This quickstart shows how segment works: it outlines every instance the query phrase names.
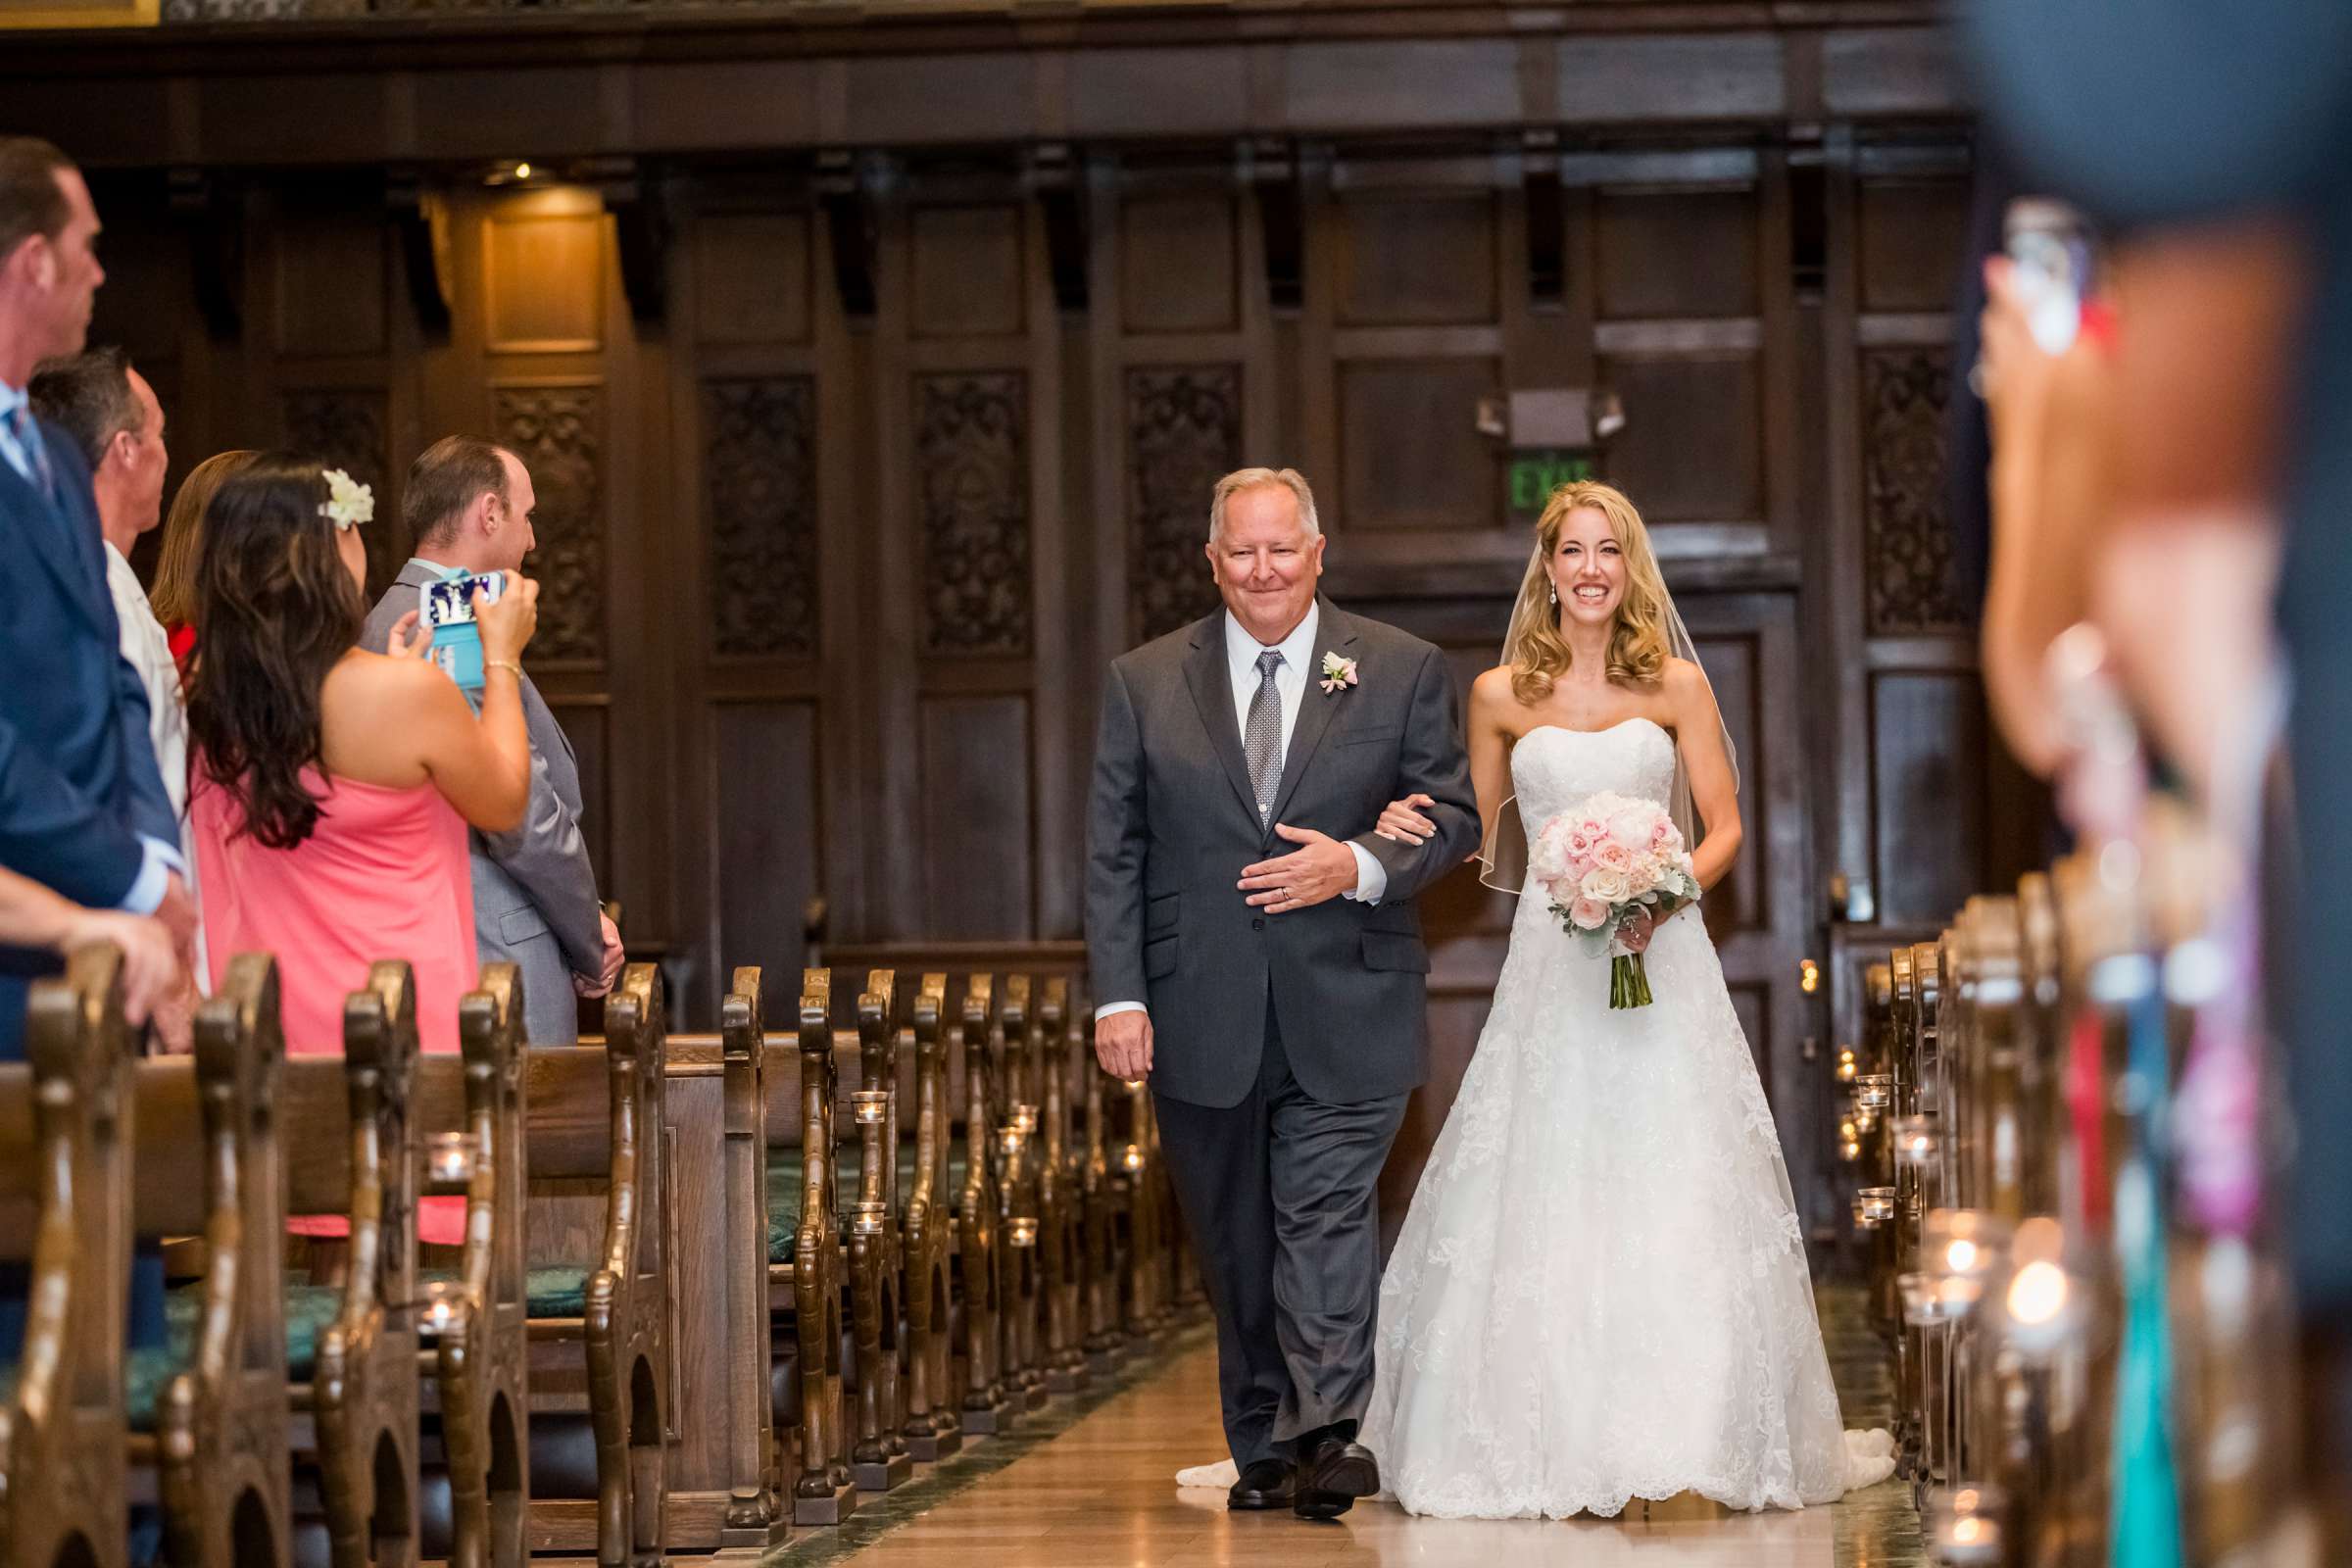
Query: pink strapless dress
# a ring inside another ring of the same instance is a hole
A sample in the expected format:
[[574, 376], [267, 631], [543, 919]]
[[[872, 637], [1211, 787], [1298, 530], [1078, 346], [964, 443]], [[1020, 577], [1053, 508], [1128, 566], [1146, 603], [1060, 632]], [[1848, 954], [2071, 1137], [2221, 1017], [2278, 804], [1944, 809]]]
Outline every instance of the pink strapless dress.
[[[262, 951], [277, 957], [285, 1047], [289, 1055], [340, 1055], [343, 1012], [346, 997], [364, 986], [373, 960], [405, 958], [413, 967], [420, 1046], [428, 1054], [459, 1051], [457, 1004], [478, 981], [467, 825], [431, 785], [390, 789], [306, 770], [303, 782], [320, 803], [321, 814], [312, 836], [293, 850], [274, 850], [244, 834], [242, 807], [204, 774], [200, 758], [191, 769], [190, 826], [203, 901], [211, 980], [217, 991], [233, 954]], [[419, 1205], [419, 1236], [426, 1243], [460, 1244], [464, 1231], [463, 1199], [427, 1199]], [[288, 1229], [305, 1235], [342, 1235], [348, 1227], [340, 1217], [293, 1218]]]

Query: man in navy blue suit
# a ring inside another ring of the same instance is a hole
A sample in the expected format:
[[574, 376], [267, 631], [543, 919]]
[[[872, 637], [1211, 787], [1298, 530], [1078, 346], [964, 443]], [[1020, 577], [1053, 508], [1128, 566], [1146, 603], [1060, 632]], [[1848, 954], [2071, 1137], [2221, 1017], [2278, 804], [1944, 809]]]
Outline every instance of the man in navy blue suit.
[[[86, 461], [68, 434], [31, 416], [24, 392], [38, 361], [80, 351], [103, 271], [94, 251], [99, 220], [82, 176], [59, 149], [35, 138], [0, 138], [0, 556], [9, 564], [0, 573], [0, 862], [81, 905], [157, 914], [186, 950], [195, 917], [182, 875], [178, 824], [157, 768], [142, 683], [120, 652], [118, 623], [106, 583], [98, 518]], [[0, 946], [0, 1060], [21, 1057], [24, 1008], [30, 979], [58, 967], [49, 952]]]

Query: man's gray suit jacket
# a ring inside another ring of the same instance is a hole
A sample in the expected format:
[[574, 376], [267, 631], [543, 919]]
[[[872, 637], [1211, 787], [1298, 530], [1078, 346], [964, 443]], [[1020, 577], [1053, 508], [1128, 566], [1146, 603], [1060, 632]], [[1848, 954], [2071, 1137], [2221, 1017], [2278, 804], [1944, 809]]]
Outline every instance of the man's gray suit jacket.
[[[1218, 1107], [1239, 1104], [1258, 1076], [1270, 995], [1285, 1054], [1298, 1083], [1319, 1102], [1348, 1104], [1409, 1092], [1427, 1077], [1425, 986], [1429, 963], [1414, 897], [1462, 863], [1477, 846], [1478, 821], [1451, 675], [1440, 650], [1394, 627], [1345, 612], [1323, 600], [1313, 656], [1268, 825], [1261, 827], [1250, 785], [1229, 672], [1222, 611], [1115, 660], [1105, 682], [1090, 800], [1087, 929], [1094, 995], [1101, 1001], [1146, 1001], [1154, 1034], [1153, 1091], [1181, 1102]], [[1341, 898], [1278, 916], [1250, 907], [1236, 886], [1245, 865], [1294, 850], [1269, 824], [1287, 823], [1363, 845], [1385, 867], [1389, 884], [1378, 906]], [[1437, 835], [1418, 848], [1381, 838], [1369, 831], [1387, 803], [1418, 790], [1433, 797]], [[1358, 684], [1326, 694], [1318, 683], [1326, 654], [1354, 660]]]
[[[510, 833], [469, 833], [478, 958], [482, 961], [511, 960], [522, 971], [527, 1037], [533, 1044], [567, 1044], [577, 1040], [577, 999], [570, 983], [571, 974], [600, 975], [604, 953], [601, 913], [593, 867], [579, 824], [582, 807], [576, 760], [566, 736], [527, 674], [519, 685], [532, 755], [530, 793], [523, 822]], [[361, 646], [382, 653], [400, 616], [418, 608], [418, 590], [436, 575], [411, 561], [367, 618]]]

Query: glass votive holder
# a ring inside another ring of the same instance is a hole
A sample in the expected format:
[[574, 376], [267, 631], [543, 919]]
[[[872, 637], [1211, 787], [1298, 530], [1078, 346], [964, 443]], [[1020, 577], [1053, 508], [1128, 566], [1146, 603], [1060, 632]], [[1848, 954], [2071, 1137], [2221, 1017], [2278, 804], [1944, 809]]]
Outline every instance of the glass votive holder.
[[1016, 1249], [1028, 1249], [1035, 1247], [1038, 1237], [1038, 1220], [1032, 1216], [1014, 1216], [1008, 1221], [1007, 1234], [1009, 1245]]
[[1876, 1115], [1883, 1113], [1891, 1105], [1893, 1098], [1893, 1082], [1891, 1074], [1859, 1074], [1852, 1080], [1854, 1103], [1857, 1109]]
[[1011, 1107], [1010, 1124], [1026, 1136], [1034, 1134], [1039, 1124], [1039, 1108], [1033, 1104], [1016, 1104]]
[[855, 1201], [848, 1205], [848, 1226], [852, 1234], [871, 1236], [883, 1234], [887, 1229], [889, 1217], [889, 1204], [881, 1201]]
[[1956, 1568], [1989, 1568], [2006, 1560], [2000, 1515], [2003, 1501], [1996, 1489], [1962, 1484], [1931, 1496], [1927, 1523], [1930, 1553], [1938, 1562]]
[[479, 1140], [475, 1134], [467, 1132], [441, 1132], [428, 1135], [425, 1141], [425, 1167], [427, 1184], [437, 1188], [463, 1187], [470, 1183], [475, 1171], [479, 1152]]
[[1894, 1158], [1898, 1164], [1916, 1170], [1926, 1170], [1934, 1164], [1939, 1148], [1936, 1118], [1931, 1114], [1920, 1113], [1894, 1118], [1889, 1124]]
[[1119, 1162], [1122, 1169], [1131, 1173], [1140, 1172], [1145, 1168], [1146, 1160], [1145, 1152], [1141, 1144], [1131, 1142], [1126, 1145], [1121, 1153]]
[[853, 1118], [858, 1125], [881, 1125], [886, 1119], [891, 1097], [887, 1091], [860, 1091], [851, 1094]]
[[446, 1332], [466, 1311], [468, 1292], [461, 1281], [446, 1279], [424, 1281], [418, 1307], [417, 1329], [420, 1334], [439, 1335]]
[[1895, 1212], [1895, 1190], [1891, 1187], [1876, 1186], [1857, 1189], [1853, 1199], [1852, 1207], [1855, 1226], [1864, 1229], [1874, 1229], [1891, 1220]]
[[1964, 1276], [1936, 1275], [1924, 1272], [1905, 1272], [1895, 1278], [1905, 1321], [1915, 1326], [1933, 1326], [1956, 1322], [1968, 1316], [1975, 1308], [1984, 1292], [1983, 1280]]
[[1990, 1213], [1969, 1209], [1934, 1208], [1925, 1217], [1922, 1243], [1924, 1266], [1931, 1273], [1984, 1281], [2003, 1260], [2009, 1240], [2009, 1229], [2005, 1222]]

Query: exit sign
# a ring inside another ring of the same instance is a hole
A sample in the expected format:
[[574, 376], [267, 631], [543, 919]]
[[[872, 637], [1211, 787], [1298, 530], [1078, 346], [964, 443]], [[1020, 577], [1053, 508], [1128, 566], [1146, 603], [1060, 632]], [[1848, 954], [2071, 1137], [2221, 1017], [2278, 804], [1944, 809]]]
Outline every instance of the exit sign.
[[1532, 525], [1540, 516], [1552, 491], [1559, 485], [1597, 478], [1596, 453], [1591, 447], [1519, 449], [1507, 458], [1505, 493], [1510, 523]]

